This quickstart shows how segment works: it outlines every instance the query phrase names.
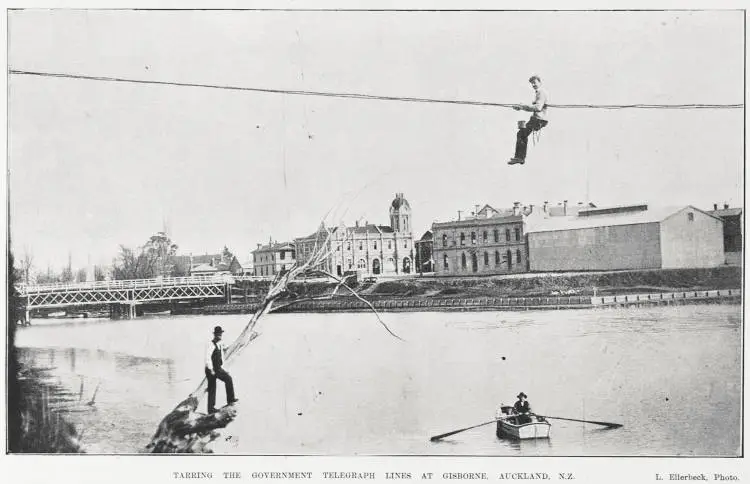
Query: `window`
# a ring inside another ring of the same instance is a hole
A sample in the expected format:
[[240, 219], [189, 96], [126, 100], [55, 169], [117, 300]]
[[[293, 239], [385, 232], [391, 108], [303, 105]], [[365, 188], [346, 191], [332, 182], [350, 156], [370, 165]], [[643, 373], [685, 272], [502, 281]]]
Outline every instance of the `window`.
[[514, 230], [515, 235], [515, 239], [516, 241], [520, 241], [520, 228], [516, 227]]
[[486, 243], [487, 243], [488, 239], [488, 233], [485, 229], [485, 231], [483, 231], [483, 242]]
[[347, 242], [346, 249], [347, 250], [351, 250], [351, 242]]
[[511, 234], [510, 229], [506, 229], [505, 234], [507, 243], [511, 241]]
[[460, 234], [460, 245], [463, 246], [465, 245], [465, 235], [462, 231]]
[[442, 237], [442, 245], [443, 247], [447, 247], [448, 243], [448, 239], [447, 234], [443, 234]]
[[365, 260], [363, 259], [359, 259], [357, 263], [357, 269], [367, 269], [367, 264]]
[[471, 233], [471, 243], [472, 245], [476, 245], [477, 240], [476, 239], [476, 234], [473, 230]]
[[687, 218], [689, 222], [693, 222], [694, 220], [694, 213], [690, 212], [687, 213]]
[[286, 252], [282, 251], [280, 253], [280, 260], [284, 260], [285, 258], [285, 253]]
[[406, 240], [404, 240], [404, 249], [408, 249], [409, 247], [409, 242]]
[[512, 252], [509, 250], [507, 250], [506, 255], [507, 262], [508, 266], [508, 270], [512, 269]]
[[449, 268], [448, 262], [448, 258], [447, 254], [444, 254], [443, 259], [443, 267], [446, 272]]
[[462, 269], [466, 269], [466, 257], [465, 253], [462, 253], [461, 258], [461, 265]]
[[496, 250], [495, 253], [495, 264], [496, 266], [501, 264], [500, 255], [499, 251]]
[[377, 250], [377, 241], [373, 241], [373, 249], [376, 250]]
[[484, 265], [487, 266], [489, 265], [489, 253], [485, 251], [484, 254]]
[[388, 243], [388, 249], [392, 249], [392, 241], [389, 240]]
[[350, 271], [353, 267], [353, 263], [352, 259], [347, 259], [347, 266]]
[[498, 229], [494, 229], [493, 232], [493, 238], [495, 243], [499, 242], [499, 233]]
[[522, 254], [520, 249], [516, 250], [516, 262], [517, 264], [521, 264], [522, 260]]
[[359, 243], [359, 250], [362, 250], [363, 248], [363, 244], [361, 240]]

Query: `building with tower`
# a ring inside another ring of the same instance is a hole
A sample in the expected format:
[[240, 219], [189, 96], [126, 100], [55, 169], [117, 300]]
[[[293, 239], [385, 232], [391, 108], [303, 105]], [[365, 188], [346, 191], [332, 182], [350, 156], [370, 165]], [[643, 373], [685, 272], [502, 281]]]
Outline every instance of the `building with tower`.
[[339, 226], [326, 228], [322, 225], [312, 234], [294, 240], [297, 258], [301, 262], [308, 260], [316, 247], [326, 243], [330, 230], [331, 236], [327, 243], [330, 255], [321, 269], [334, 275], [341, 276], [348, 272], [356, 272], [361, 276], [394, 275], [415, 273], [414, 258], [414, 244], [412, 234], [412, 217], [410, 205], [402, 193], [397, 193], [389, 208], [390, 225], [382, 225], [356, 222], [354, 226]]

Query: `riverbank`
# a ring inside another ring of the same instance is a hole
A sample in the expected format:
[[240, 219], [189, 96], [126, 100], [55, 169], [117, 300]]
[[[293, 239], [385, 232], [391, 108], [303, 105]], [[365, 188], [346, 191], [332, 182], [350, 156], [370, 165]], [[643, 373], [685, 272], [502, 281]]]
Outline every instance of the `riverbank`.
[[[592, 308], [596, 307], [686, 304], [741, 301], [742, 272], [738, 267], [720, 267], [708, 269], [697, 269], [626, 271], [595, 273], [566, 273], [524, 274], [486, 277], [442, 278], [430, 276], [395, 279], [382, 279], [374, 283], [355, 285], [355, 291], [379, 311], [436, 311], [558, 309]], [[281, 312], [365, 311], [370, 309], [368, 304], [341, 290], [331, 297], [335, 284], [315, 282], [290, 284], [290, 295], [276, 304], [274, 311]], [[185, 309], [188, 314], [227, 314], [252, 313], [259, 307], [262, 297], [262, 286], [244, 286], [245, 297], [235, 298], [231, 304], [218, 304]]]
[[64, 414], [65, 408], [74, 401], [73, 395], [51, 381], [50, 374], [52, 369], [35, 368], [22, 365], [18, 374], [19, 406], [21, 424], [19, 446], [14, 452], [23, 453], [83, 453], [84, 450], [79, 440], [79, 435], [74, 425], [70, 423]]

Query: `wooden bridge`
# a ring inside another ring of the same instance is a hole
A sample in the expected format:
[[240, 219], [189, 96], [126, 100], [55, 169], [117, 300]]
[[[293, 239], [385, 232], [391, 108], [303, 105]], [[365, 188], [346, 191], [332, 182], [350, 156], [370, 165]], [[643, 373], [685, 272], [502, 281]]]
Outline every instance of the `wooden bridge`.
[[[101, 281], [95, 281], [79, 283], [65, 283], [34, 285], [19, 285], [17, 288], [26, 308], [26, 322], [29, 321], [30, 310], [46, 308], [66, 308], [79, 306], [106, 305], [110, 307], [110, 317], [135, 318], [137, 305], [146, 303], [216, 298], [231, 302], [231, 287], [239, 278], [227, 275], [212, 275], [214, 276], [171, 277], [148, 279]], [[249, 277], [240, 277], [244, 280]]]

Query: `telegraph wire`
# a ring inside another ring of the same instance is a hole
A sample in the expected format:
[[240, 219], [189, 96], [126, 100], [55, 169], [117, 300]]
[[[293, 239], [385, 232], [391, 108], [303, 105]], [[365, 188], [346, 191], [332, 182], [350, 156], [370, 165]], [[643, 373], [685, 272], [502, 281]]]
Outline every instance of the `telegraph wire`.
[[[8, 74], [106, 82], [204, 88], [238, 91], [279, 94], [327, 97], [367, 100], [464, 105], [488, 107], [512, 108], [520, 103], [502, 103], [468, 100], [458, 100], [412, 97], [386, 96], [357, 93], [278, 89], [199, 83], [140, 79], [104, 76], [95, 76], [76, 74], [18, 70], [10, 69]], [[671, 109], [675, 110], [696, 109], [739, 109], [744, 108], [744, 104], [708, 104], [693, 103], [689, 104], [549, 104], [548, 107], [559, 109], [597, 109], [608, 110], [631, 109]]]

